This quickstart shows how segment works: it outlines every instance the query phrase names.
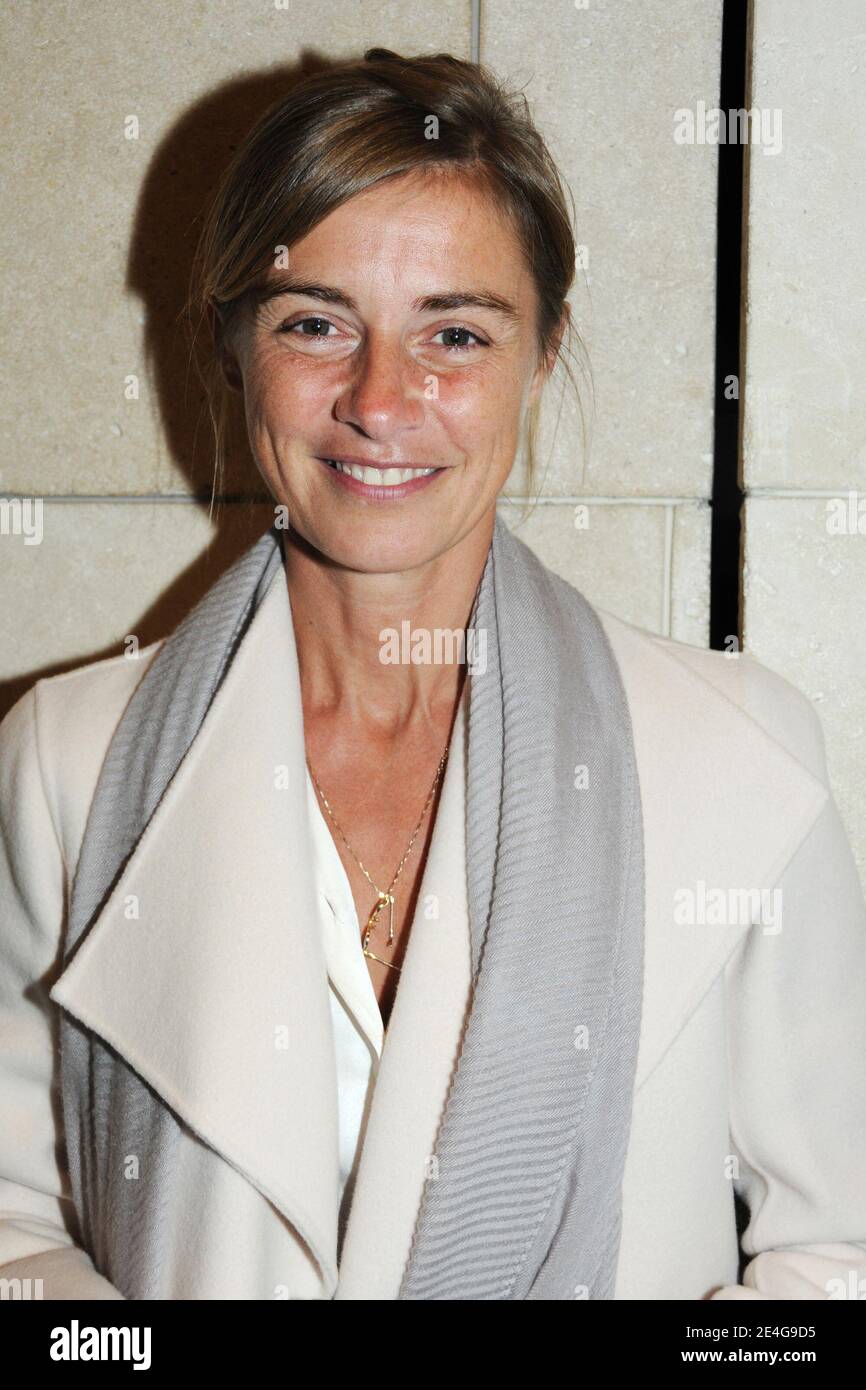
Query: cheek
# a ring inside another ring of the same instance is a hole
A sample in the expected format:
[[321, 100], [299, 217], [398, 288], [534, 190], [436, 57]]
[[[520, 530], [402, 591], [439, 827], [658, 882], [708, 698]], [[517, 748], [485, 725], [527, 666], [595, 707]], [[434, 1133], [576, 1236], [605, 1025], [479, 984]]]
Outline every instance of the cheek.
[[438, 400], [433, 405], [443, 419], [457, 430], [470, 430], [478, 441], [482, 438], [502, 438], [514, 433], [519, 423], [524, 386], [519, 372], [510, 364], [491, 365], [440, 380]]
[[313, 393], [313, 384], [308, 374], [287, 369], [286, 360], [262, 358], [254, 363], [245, 383], [246, 416], [249, 428], [259, 434], [283, 436], [295, 426], [302, 430], [304, 420], [308, 419]]

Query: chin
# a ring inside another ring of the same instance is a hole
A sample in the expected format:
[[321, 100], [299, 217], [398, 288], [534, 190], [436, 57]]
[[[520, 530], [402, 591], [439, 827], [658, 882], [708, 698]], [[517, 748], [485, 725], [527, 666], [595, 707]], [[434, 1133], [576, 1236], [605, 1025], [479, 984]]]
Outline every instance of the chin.
[[397, 573], [415, 569], [437, 558], [444, 548], [441, 538], [435, 534], [419, 535], [416, 527], [395, 525], [387, 529], [381, 526], [371, 527], [369, 534], [365, 535], [363, 526], [357, 528], [355, 534], [348, 536], [342, 531], [337, 535], [323, 535], [317, 547], [335, 563], [356, 571], [367, 573]]

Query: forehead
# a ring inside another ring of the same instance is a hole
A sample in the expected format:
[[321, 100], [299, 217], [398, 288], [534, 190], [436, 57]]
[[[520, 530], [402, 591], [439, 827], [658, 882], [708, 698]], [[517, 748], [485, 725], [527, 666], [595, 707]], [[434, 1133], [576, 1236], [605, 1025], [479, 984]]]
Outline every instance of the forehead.
[[459, 171], [436, 169], [384, 180], [341, 204], [291, 247], [288, 259], [293, 270], [314, 274], [338, 268], [342, 276], [355, 274], [384, 286], [398, 283], [429, 287], [430, 277], [466, 280], [468, 275], [516, 294], [532, 295], [531, 280], [515, 229], [483, 184]]

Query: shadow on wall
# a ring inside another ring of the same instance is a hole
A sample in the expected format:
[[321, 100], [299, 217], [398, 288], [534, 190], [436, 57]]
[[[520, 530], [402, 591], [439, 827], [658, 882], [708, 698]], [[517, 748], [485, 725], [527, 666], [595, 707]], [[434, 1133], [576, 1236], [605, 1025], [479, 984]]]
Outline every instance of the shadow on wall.
[[[141, 299], [145, 316], [144, 339], [145, 358], [158, 403], [160, 423], [172, 458], [198, 501], [165, 505], [193, 505], [209, 511], [212, 485], [212, 434], [205, 396], [190, 355], [189, 337], [181, 318], [203, 213], [236, 149], [263, 112], [309, 73], [329, 69], [335, 60], [304, 49], [296, 62], [233, 79], [201, 98], [176, 120], [153, 154], [136, 206], [124, 288]], [[167, 635], [219, 576], [273, 521], [273, 506], [249, 451], [240, 397], [234, 395], [227, 439], [223, 497], [241, 500], [213, 512], [215, 535], [204, 553], [194, 560], [140, 616], [130, 615], [128, 631], [137, 634], [141, 648]], [[118, 642], [68, 661], [46, 665], [0, 683], [0, 719], [38, 679], [120, 653]]]

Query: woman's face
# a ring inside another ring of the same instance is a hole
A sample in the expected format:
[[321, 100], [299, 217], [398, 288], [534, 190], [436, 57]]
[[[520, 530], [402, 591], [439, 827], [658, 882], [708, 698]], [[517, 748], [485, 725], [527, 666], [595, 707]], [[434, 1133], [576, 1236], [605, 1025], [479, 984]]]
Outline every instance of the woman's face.
[[[289, 525], [335, 564], [366, 572], [398, 572], [420, 567], [448, 551], [477, 527], [490, 528], [496, 499], [512, 468], [523, 416], [543, 383], [544, 367], [537, 361], [535, 288], [512, 228], [478, 187], [460, 175], [436, 172], [425, 176], [408, 175], [365, 191], [328, 215], [268, 272], [268, 290], [293, 287], [250, 306], [238, 329], [226, 367], [231, 382], [243, 386], [248, 433], [256, 462], [276, 502], [287, 505]], [[374, 470], [350, 477], [327, 461]], [[407, 483], [393, 469], [415, 469]]]

